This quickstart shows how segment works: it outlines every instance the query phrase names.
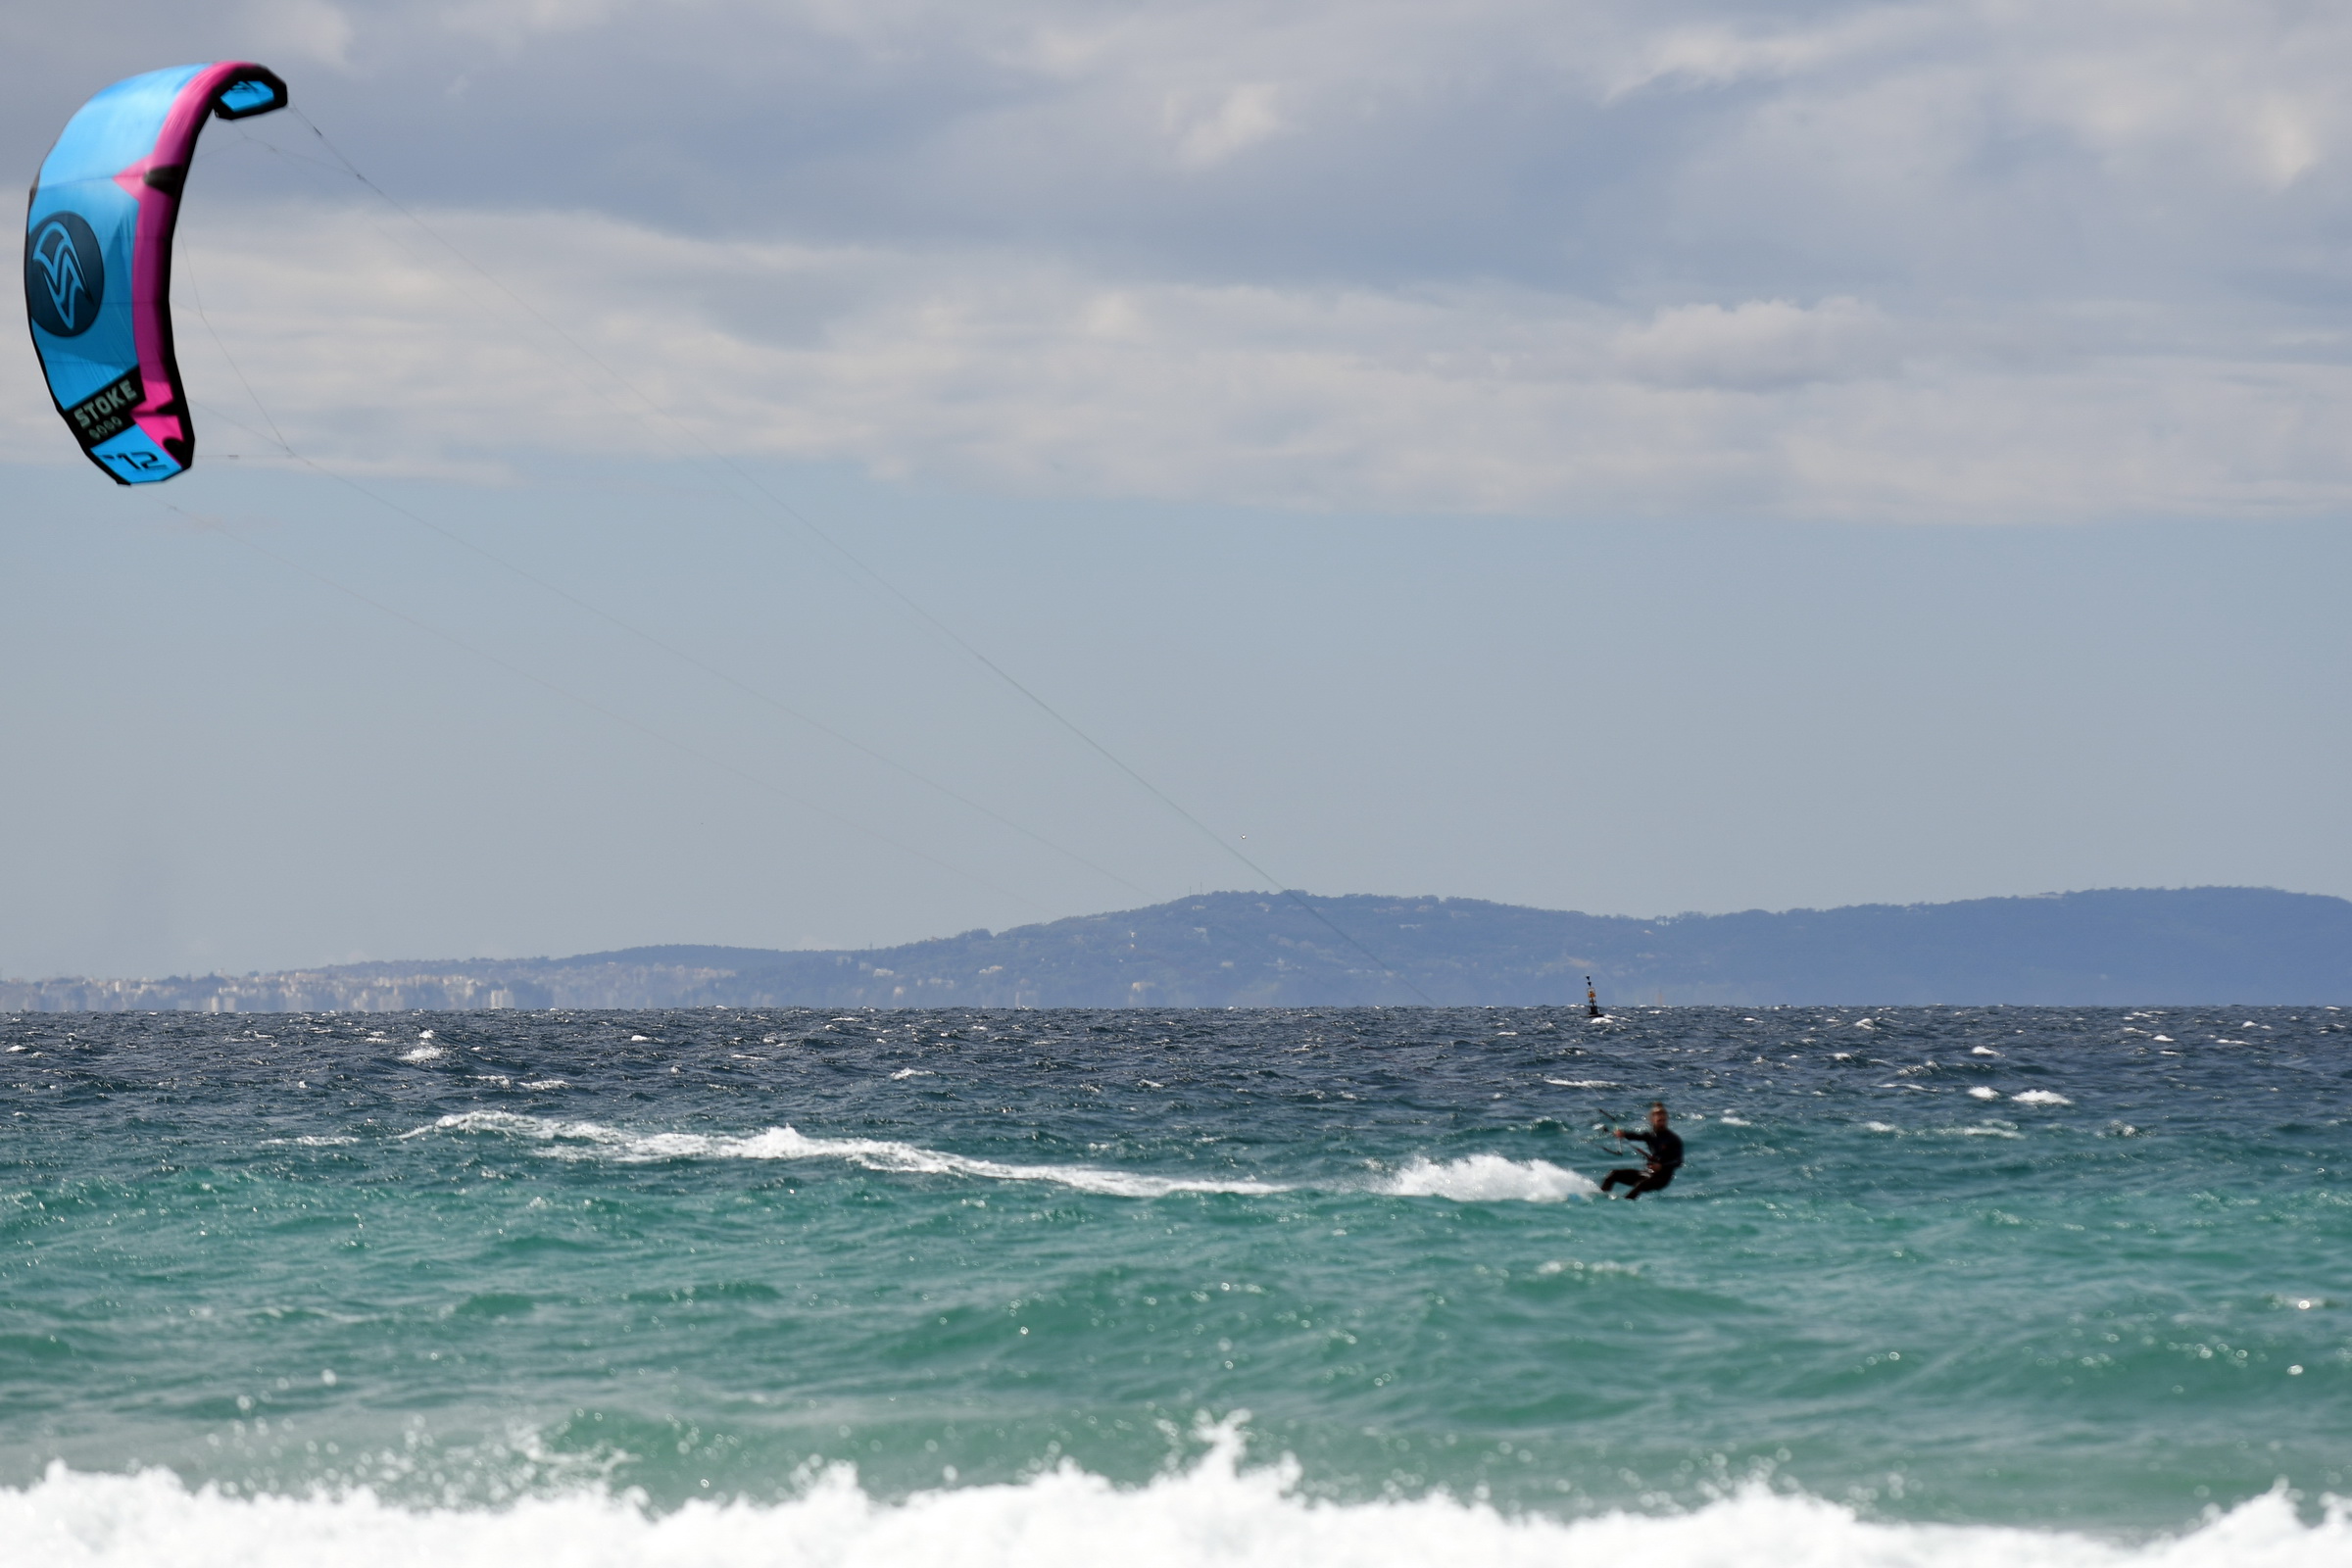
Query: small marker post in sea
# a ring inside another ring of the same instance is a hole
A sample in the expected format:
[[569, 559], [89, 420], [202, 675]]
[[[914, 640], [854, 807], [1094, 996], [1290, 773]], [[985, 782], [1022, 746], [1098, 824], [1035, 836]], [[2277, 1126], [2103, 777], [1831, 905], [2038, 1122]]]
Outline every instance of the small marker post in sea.
[[1602, 1010], [1597, 1004], [1596, 993], [1592, 985], [1592, 978], [1588, 975], [1588, 1017], [1596, 1018], [1603, 1016]]

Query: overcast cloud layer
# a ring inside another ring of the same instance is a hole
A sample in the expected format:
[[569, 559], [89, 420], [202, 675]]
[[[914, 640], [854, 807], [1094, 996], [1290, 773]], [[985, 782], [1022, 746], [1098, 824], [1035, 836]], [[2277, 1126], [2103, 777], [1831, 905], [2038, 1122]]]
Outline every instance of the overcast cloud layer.
[[[692, 430], [669, 427], [433, 241], [343, 175], [291, 117], [212, 130], [182, 234], [181, 327], [211, 449], [264, 451], [238, 370], [298, 450], [366, 470], [492, 474], [519, 454], [727, 451], [854, 461], [872, 470], [1002, 491], [1419, 512], [1964, 520], [2331, 514], [2352, 495], [2352, 346], [2345, 331], [2352, 12], [2301, 4], [1476, 4], [847, 5], [548, 0], [362, 5], [261, 0], [230, 7], [10, 8], [0, 23], [0, 152], [25, 172], [80, 98], [117, 75], [189, 58], [260, 58], [358, 166]], [[0, 370], [0, 459], [72, 462], [24, 354]], [[235, 365], [185, 318], [197, 297]]]

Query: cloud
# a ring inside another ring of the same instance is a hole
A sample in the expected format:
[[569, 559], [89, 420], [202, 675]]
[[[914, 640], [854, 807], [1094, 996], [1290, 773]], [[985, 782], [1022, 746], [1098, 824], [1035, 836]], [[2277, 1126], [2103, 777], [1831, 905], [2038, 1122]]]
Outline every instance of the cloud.
[[1886, 378], [1896, 369], [1897, 333], [1883, 312], [1850, 298], [1834, 298], [1809, 309], [1785, 300], [1743, 302], [1730, 309], [1710, 303], [1658, 310], [1649, 320], [1616, 333], [1615, 359], [1622, 371], [1633, 379], [1660, 385], [1759, 389], [1817, 381]]
[[1175, 162], [1189, 170], [1205, 170], [1248, 148], [1282, 132], [1287, 126], [1277, 109], [1278, 85], [1261, 82], [1238, 85], [1213, 96], [1212, 107], [1201, 113], [1191, 94], [1168, 94], [1163, 120], [1174, 144]]
[[[1399, 290], [1133, 281], [1012, 251], [933, 251], [695, 239], [587, 214], [426, 214], [429, 222], [529, 303], [527, 310], [383, 209], [290, 207], [190, 214], [180, 277], [182, 349], [208, 449], [268, 461], [274, 427], [307, 456], [357, 470], [493, 474], [524, 456], [629, 453], [698, 460], [703, 452], [851, 461], [879, 473], [1017, 494], [1150, 497], [1316, 509], [1656, 516], [1739, 514], [1911, 520], [2022, 520], [2128, 514], [2280, 514], [2339, 508], [2352, 498], [2352, 461], [2337, 438], [2336, 411], [2352, 405], [2352, 368], [2331, 357], [2234, 353], [2249, 330], [2131, 344], [2149, 322], [2078, 318], [2045, 306], [1949, 318], [1897, 317], [1862, 300], [1705, 302], [1639, 312], [1497, 283]], [[64, 439], [28, 372], [10, 377], [8, 449], [55, 455]]]

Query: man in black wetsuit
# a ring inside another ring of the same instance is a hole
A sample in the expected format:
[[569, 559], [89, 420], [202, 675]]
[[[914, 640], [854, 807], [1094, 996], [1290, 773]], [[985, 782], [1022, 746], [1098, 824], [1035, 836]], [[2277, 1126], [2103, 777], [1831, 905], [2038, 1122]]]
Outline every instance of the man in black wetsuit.
[[1643, 1143], [1649, 1148], [1645, 1169], [1624, 1168], [1610, 1171], [1599, 1188], [1604, 1197], [1620, 1184], [1626, 1185], [1626, 1200], [1637, 1200], [1641, 1195], [1659, 1191], [1670, 1185], [1685, 1157], [1682, 1138], [1669, 1129], [1667, 1111], [1662, 1102], [1652, 1102], [1648, 1114], [1648, 1130], [1613, 1129], [1616, 1138]]

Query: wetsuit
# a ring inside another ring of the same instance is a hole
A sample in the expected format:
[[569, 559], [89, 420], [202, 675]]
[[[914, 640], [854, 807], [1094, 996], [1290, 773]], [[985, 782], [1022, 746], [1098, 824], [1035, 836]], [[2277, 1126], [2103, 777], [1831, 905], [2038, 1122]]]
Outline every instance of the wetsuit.
[[1623, 1168], [1609, 1172], [1600, 1186], [1604, 1195], [1620, 1184], [1627, 1186], [1626, 1199], [1636, 1200], [1644, 1193], [1658, 1192], [1670, 1185], [1684, 1159], [1683, 1139], [1670, 1129], [1632, 1132], [1624, 1136], [1648, 1146], [1648, 1160], [1645, 1169]]

